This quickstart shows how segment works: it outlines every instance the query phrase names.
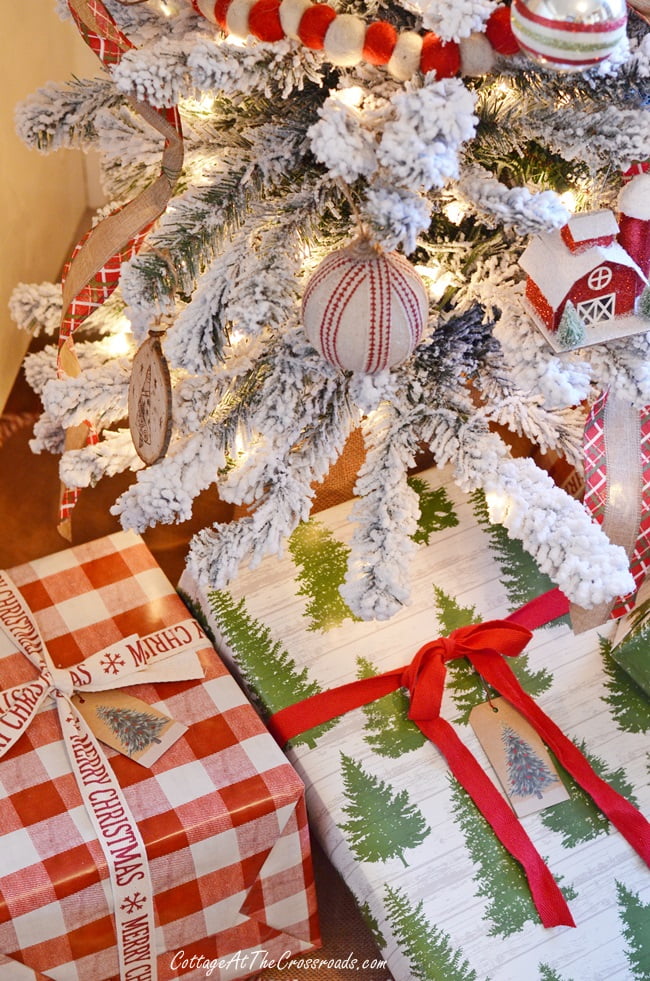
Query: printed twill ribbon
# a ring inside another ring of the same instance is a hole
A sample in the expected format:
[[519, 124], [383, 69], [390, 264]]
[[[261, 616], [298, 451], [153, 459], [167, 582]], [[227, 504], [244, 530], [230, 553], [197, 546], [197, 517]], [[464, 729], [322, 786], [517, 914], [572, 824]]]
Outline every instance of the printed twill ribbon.
[[[73, 346], [73, 334], [93, 310], [102, 305], [118, 285], [121, 265], [138, 253], [153, 224], [167, 207], [183, 164], [183, 143], [180, 117], [176, 107], [159, 109], [131, 98], [130, 105], [165, 138], [160, 174], [157, 179], [128, 204], [112, 213], [87, 233], [76, 246], [63, 274], [63, 306], [59, 337], [57, 370], [59, 377], [78, 377], [80, 368]], [[83, 38], [107, 69], [118, 63], [126, 52], [135, 46], [123, 35], [100, 0], [68, 0], [68, 6]], [[70, 517], [79, 495], [79, 489], [61, 486], [59, 533], [70, 539]], [[85, 421], [66, 432], [66, 450], [97, 442], [98, 438], [91, 421]]]
[[645, 861], [650, 865], [650, 826], [640, 812], [601, 779], [576, 747], [524, 691], [504, 658], [519, 655], [532, 636], [531, 630], [568, 612], [568, 601], [557, 588], [538, 598], [503, 620], [496, 620], [457, 629], [448, 636], [429, 641], [419, 649], [410, 664], [372, 677], [361, 679], [315, 695], [274, 714], [267, 722], [270, 730], [281, 745], [302, 732], [376, 700], [400, 688], [408, 689], [410, 697], [409, 717], [444, 756], [453, 774], [467, 791], [504, 846], [523, 866], [534, 902], [544, 927], [575, 924], [565, 899], [547, 867], [509, 805], [449, 724], [440, 714], [447, 662], [456, 658], [466, 657], [479, 674], [527, 719], [562, 764]]
[[[154, 935], [153, 893], [146, 853], [139, 829], [112, 769], [108, 764], [102, 748], [70, 698], [75, 691], [105, 690], [107, 665], [110, 670], [112, 689], [146, 678], [147, 666], [134, 667], [133, 654], [129, 655], [127, 644], [137, 638], [131, 637], [94, 654], [72, 669], [56, 668], [52, 663], [35, 620], [9, 575], [0, 569], [0, 626], [40, 673], [38, 677], [24, 684], [0, 691], [0, 758], [21, 737], [46, 699], [52, 697], [55, 703], [69, 760], [92, 824], [107, 861], [113, 895], [120, 977], [144, 978], [154, 981], [157, 975]], [[118, 838], [110, 834], [118, 816], [125, 829]], [[176, 653], [176, 649], [158, 656], [158, 661]], [[186, 644], [184, 650], [195, 649], [198, 644]], [[184, 669], [177, 681], [188, 677]], [[138, 936], [138, 944], [133, 943], [133, 935]], [[140, 673], [134, 680], [134, 670]]]

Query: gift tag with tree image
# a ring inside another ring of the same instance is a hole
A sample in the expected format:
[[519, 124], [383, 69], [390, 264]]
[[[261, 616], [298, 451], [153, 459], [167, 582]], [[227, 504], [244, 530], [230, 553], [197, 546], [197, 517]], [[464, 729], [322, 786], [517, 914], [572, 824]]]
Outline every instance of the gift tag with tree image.
[[508, 701], [500, 697], [496, 697], [473, 708], [470, 714], [470, 723], [496, 773], [507, 798], [518, 816], [522, 817], [569, 799], [568, 793], [559, 777], [545, 745], [535, 730]]
[[112, 691], [75, 693], [73, 700], [77, 709], [98, 739], [137, 762], [148, 767], [152, 766], [175, 741], [183, 735], [188, 728], [143, 701], [117, 689]]

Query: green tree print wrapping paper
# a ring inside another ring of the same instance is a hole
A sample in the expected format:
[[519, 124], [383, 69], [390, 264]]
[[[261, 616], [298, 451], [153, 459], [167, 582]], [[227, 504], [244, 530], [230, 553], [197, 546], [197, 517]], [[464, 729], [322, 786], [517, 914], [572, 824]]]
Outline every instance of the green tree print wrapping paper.
[[[577, 928], [541, 926], [521, 867], [504, 849], [437, 751], [406, 717], [407, 698], [400, 691], [293, 741], [286, 752], [305, 782], [312, 829], [352, 890], [380, 944], [396, 981], [636, 981], [650, 978], [650, 876], [641, 859], [561, 769], [571, 799], [520, 819], [570, 904]], [[308, 694], [408, 663], [422, 643], [462, 625], [502, 617], [551, 586], [519, 546], [488, 524], [481, 495], [464, 496], [442, 471], [428, 471], [413, 485], [423, 504], [412, 571], [414, 601], [387, 623], [356, 621], [335, 596], [333, 577], [343, 577], [345, 551], [352, 531], [347, 503], [313, 517], [284, 558], [268, 560], [242, 575], [227, 595], [200, 592], [186, 573], [179, 586], [207, 621], [218, 649], [248, 687], [262, 711], [275, 711]], [[512, 666], [525, 690], [581, 749], [600, 774], [649, 816], [650, 810], [648, 737], [650, 702], [625, 671], [616, 671], [610, 655], [615, 622], [575, 637], [565, 619], [541, 629]], [[467, 720], [471, 708], [486, 699], [481, 681], [465, 661], [449, 664], [442, 712], [493, 779], [497, 781]]]

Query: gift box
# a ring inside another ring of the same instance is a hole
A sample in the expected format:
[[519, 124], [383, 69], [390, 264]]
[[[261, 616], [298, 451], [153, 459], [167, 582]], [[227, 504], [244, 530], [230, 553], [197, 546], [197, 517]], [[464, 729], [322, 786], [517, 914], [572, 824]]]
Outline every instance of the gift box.
[[[285, 750], [305, 783], [311, 828], [352, 891], [395, 979], [579, 981], [649, 977], [650, 881], [643, 858], [551, 755], [547, 762], [513, 730], [502, 727], [501, 738], [514, 779], [507, 800], [515, 801], [516, 782], [533, 807], [517, 819], [555, 879], [576, 925], [543, 926], [521, 866], [502, 845], [439, 750], [408, 717], [408, 695], [400, 688], [293, 737]], [[509, 616], [537, 597], [555, 597], [550, 581], [502, 527], [488, 525], [484, 498], [460, 492], [447, 471], [428, 471], [411, 482], [420, 497], [421, 516], [412, 568], [412, 602], [386, 623], [356, 621], [339, 594], [351, 534], [350, 503], [321, 512], [295, 531], [285, 558], [269, 558], [220, 591], [201, 589], [186, 570], [180, 583], [181, 593], [204, 615], [218, 650], [233, 667], [272, 726], [293, 702], [325, 693], [329, 703], [342, 686], [362, 678], [373, 679], [410, 663], [421, 646], [466, 626]], [[646, 815], [650, 809], [647, 764], [648, 700], [611, 656], [614, 622], [575, 637], [564, 613], [538, 629], [522, 652], [508, 660], [522, 688], [583, 754], [592, 770]], [[470, 721], [474, 709], [502, 707], [466, 658], [448, 662], [441, 713], [505, 802], [505, 789]], [[532, 776], [518, 764], [532, 761]]]
[[[303, 785], [138, 535], [121, 532], [10, 570], [0, 581], [0, 645], [3, 711], [0, 717], [0, 824], [3, 834], [0, 867], [0, 978], [12, 981], [23, 978], [86, 979], [242, 978], [259, 972], [261, 965], [320, 945]], [[140, 699], [148, 712], [113, 717], [113, 728], [129, 721], [130, 756], [99, 743], [84, 727], [81, 712], [94, 673], [101, 702], [113, 685], [129, 680], [128, 695]], [[150, 724], [141, 743], [142, 721], [157, 711], [171, 718], [175, 739], [149, 767], [137, 760], [144, 742], [157, 743], [158, 722]], [[49, 651], [47, 666], [39, 671], [34, 663], [40, 637]], [[189, 680], [162, 680], [180, 672]]]

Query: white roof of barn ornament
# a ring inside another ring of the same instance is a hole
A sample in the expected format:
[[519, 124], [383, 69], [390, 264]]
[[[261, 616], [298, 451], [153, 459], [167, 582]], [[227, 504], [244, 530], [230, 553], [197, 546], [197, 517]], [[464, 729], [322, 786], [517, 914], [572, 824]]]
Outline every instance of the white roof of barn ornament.
[[[594, 245], [575, 252], [571, 251], [562, 237], [561, 231], [557, 230], [534, 237], [520, 257], [519, 264], [535, 283], [553, 308], [557, 308], [574, 284], [594, 269], [607, 262], [630, 267], [645, 281], [644, 274], [632, 257], [615, 241], [607, 245]], [[619, 229], [614, 215], [610, 210], [576, 215], [568, 223], [571, 236], [576, 243], [616, 235]]]

